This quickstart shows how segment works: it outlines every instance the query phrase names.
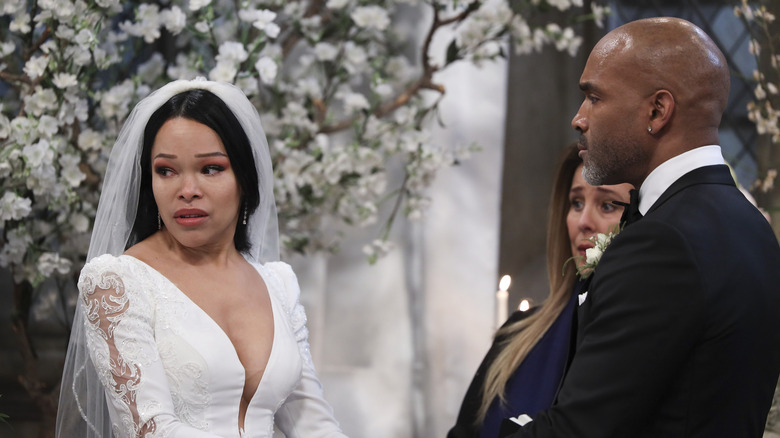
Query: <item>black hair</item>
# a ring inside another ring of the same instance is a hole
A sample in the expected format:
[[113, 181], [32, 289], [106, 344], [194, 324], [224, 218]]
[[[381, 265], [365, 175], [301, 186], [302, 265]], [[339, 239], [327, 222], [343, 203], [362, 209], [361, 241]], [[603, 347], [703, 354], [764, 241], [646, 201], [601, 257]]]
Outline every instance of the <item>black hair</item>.
[[249, 140], [238, 119], [221, 99], [207, 90], [193, 89], [175, 95], [154, 112], [148, 121], [144, 131], [142, 152], [140, 157], [141, 179], [137, 213], [127, 245], [128, 248], [153, 234], [158, 228], [158, 210], [152, 190], [152, 175], [151, 152], [157, 133], [166, 121], [181, 117], [203, 124], [216, 132], [224, 146], [239, 187], [242, 199], [240, 204], [239, 219], [234, 237], [234, 243], [237, 250], [247, 252], [251, 247], [247, 234], [247, 227], [242, 224], [244, 208], [248, 219], [258, 207], [260, 200], [257, 172]]

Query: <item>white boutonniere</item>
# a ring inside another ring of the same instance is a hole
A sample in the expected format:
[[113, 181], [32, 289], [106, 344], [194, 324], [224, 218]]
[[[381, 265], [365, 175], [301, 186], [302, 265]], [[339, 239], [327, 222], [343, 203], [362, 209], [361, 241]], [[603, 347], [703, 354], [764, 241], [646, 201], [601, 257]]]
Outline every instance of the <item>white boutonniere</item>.
[[[599, 233], [586, 240], [587, 240], [593, 243], [593, 247], [586, 249], [584, 257], [585, 261], [581, 266], [577, 266], [577, 274], [583, 279], [588, 278], [594, 271], [607, 247], [618, 233], [620, 232], [620, 226], [615, 226], [612, 230], [607, 233]], [[570, 259], [580, 259], [584, 256], [577, 256]]]

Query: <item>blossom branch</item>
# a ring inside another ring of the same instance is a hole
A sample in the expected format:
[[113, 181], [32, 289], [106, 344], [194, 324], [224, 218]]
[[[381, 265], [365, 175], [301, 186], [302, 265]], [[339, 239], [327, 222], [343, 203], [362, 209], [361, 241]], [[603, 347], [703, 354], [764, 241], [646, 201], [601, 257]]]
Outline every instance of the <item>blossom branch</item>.
[[34, 53], [39, 50], [44, 43], [48, 40], [51, 35], [51, 31], [49, 26], [46, 26], [43, 31], [41, 35], [36, 42], [34, 42], [25, 55], [25, 60], [29, 60]]
[[8, 73], [4, 71], [0, 71], [0, 79], [1, 79], [9, 83], [24, 83], [28, 85], [32, 85], [30, 78], [25, 75], [20, 74], [16, 75]]
[[[477, 9], [471, 7], [447, 19], [441, 19], [438, 9], [433, 6], [433, 20], [424, 40], [421, 52], [421, 61], [423, 70], [419, 78], [403, 90], [393, 99], [380, 105], [373, 113], [375, 117], [380, 118], [384, 117], [406, 104], [422, 90], [426, 89], [435, 91], [444, 95], [446, 91], [443, 85], [433, 82], [433, 76], [440, 68], [431, 62], [429, 51], [434, 36], [441, 28], [464, 20]], [[357, 116], [329, 125], [322, 126], [318, 132], [328, 134], [346, 129], [353, 124]], [[319, 111], [324, 114], [324, 110], [318, 107]]]
[[[286, 59], [289, 54], [303, 37], [303, 34], [297, 31], [292, 31], [282, 44], [283, 49], [282, 54], [283, 59]], [[318, 14], [322, 11], [324, 11], [322, 0], [312, 0], [309, 4], [305, 13], [304, 14], [304, 18], [308, 18]], [[322, 23], [330, 22], [330, 15], [321, 14]]]

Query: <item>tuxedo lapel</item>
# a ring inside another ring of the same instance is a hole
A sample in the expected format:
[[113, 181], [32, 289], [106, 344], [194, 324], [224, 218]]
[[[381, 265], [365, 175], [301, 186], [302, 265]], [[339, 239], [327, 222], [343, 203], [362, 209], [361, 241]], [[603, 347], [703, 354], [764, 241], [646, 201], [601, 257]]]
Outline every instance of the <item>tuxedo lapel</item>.
[[681, 190], [696, 184], [716, 184], [729, 185], [737, 187], [727, 165], [713, 165], [711, 166], [706, 166], [695, 169], [687, 173], [674, 182], [670, 187], [665, 190], [659, 198], [650, 208], [646, 214], [649, 214]]

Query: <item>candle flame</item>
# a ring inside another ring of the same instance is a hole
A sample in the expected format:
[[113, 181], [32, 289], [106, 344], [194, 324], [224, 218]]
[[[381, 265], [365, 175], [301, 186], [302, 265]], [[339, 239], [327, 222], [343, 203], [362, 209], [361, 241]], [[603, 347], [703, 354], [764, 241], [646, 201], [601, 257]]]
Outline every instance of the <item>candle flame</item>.
[[511, 283], [511, 278], [509, 275], [505, 275], [500, 279], [499, 286], [499, 290], [503, 291], [507, 291]]
[[530, 304], [529, 300], [525, 299], [523, 300], [522, 300], [519, 306], [519, 310], [523, 312], [527, 311], [530, 307]]

